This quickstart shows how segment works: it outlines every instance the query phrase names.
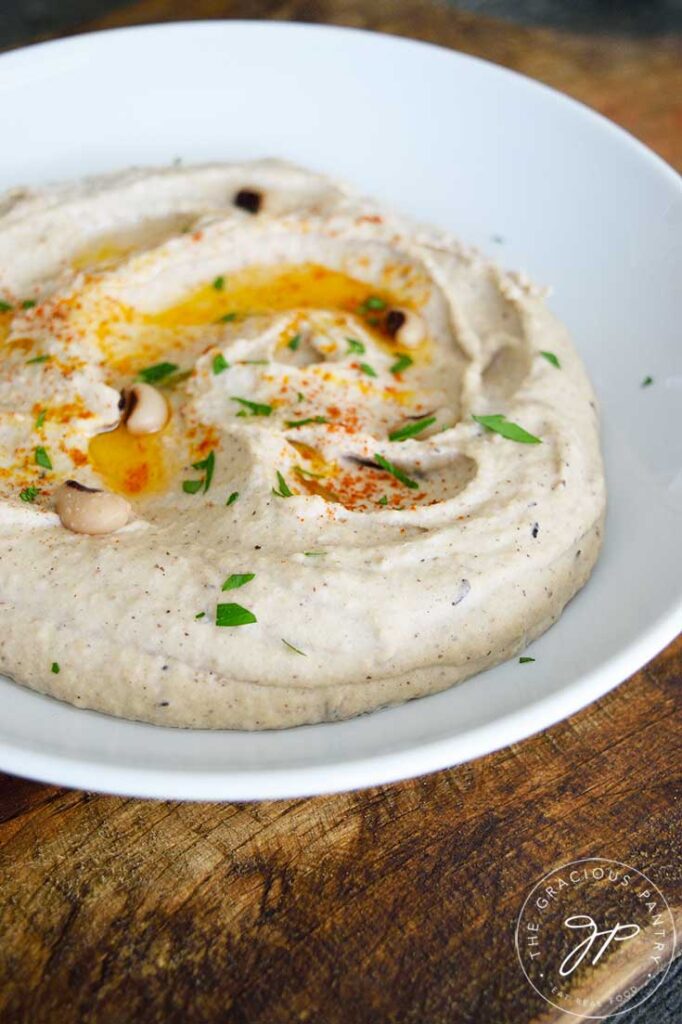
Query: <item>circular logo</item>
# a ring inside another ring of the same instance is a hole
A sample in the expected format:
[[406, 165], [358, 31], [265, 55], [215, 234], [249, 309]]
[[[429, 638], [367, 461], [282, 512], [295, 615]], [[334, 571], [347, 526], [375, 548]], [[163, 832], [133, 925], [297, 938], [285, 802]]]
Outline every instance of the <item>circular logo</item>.
[[[602, 858], [589, 858], [568, 863], [551, 872], [538, 881], [525, 900], [517, 922], [515, 941], [518, 957], [526, 978], [538, 994], [551, 1005], [580, 1018], [601, 1019], [629, 1011], [649, 997], [663, 981], [674, 955], [675, 931], [671, 911], [660, 889], [643, 873], [624, 863]], [[637, 1001], [635, 996], [656, 977], [658, 983]]]

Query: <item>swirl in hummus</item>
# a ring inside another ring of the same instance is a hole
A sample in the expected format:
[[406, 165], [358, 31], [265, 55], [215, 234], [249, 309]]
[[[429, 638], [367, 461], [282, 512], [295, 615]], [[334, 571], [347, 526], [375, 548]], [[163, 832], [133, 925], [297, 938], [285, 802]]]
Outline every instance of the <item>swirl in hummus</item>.
[[259, 729], [338, 719], [438, 691], [515, 654], [551, 625], [588, 577], [598, 553], [606, 498], [591, 385], [563, 327], [549, 314], [540, 292], [519, 276], [504, 273], [442, 232], [415, 226], [325, 177], [276, 161], [138, 170], [37, 191], [15, 190], [0, 202], [0, 671], [37, 691], [115, 715], [174, 726]]

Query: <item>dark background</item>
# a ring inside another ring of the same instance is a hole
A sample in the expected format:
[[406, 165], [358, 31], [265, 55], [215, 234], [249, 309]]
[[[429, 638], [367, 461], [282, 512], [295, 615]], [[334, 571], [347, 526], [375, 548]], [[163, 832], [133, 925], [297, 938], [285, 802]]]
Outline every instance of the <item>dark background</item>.
[[[616, 32], [631, 35], [649, 35], [682, 31], [682, 0], [433, 0], [490, 17], [509, 19], [528, 24], [562, 27], [582, 32]], [[129, 5], [132, 0], [0, 0], [0, 48], [28, 43], [39, 37], [70, 32], [104, 12]], [[191, 20], [193, 4], [187, 0], [183, 16]], [[314, 20], [314, 3], [310, 3], [310, 17]]]

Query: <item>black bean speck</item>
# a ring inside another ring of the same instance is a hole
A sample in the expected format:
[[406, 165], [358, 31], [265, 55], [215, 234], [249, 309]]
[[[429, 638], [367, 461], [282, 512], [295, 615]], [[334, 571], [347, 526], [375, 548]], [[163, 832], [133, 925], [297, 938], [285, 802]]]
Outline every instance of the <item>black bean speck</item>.
[[258, 213], [261, 207], [262, 201], [262, 194], [256, 191], [247, 189], [239, 190], [233, 199], [234, 205], [252, 214]]
[[165, 707], [169, 706], [169, 702], [167, 701], [161, 701], [158, 706], [161, 707]]
[[532, 531], [532, 536], [533, 538], [537, 538], [539, 531], [539, 525], [537, 522], [533, 524]]
[[387, 315], [385, 323], [386, 329], [390, 336], [394, 336], [403, 325], [406, 319], [405, 314], [399, 310], [390, 310]]

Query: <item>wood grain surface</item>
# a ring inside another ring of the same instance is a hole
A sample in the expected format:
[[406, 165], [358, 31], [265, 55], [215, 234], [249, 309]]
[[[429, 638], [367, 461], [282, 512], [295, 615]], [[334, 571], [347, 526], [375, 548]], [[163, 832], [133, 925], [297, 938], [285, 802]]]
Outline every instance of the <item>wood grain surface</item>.
[[[682, 643], [679, 639], [642, 671], [600, 701], [545, 733], [473, 763], [408, 782], [335, 797], [236, 805], [151, 802], [74, 792], [0, 775], [0, 1022], [191, 1024], [195, 1022], [405, 1024], [552, 1024], [577, 1019], [544, 1003], [527, 983], [516, 959], [512, 934], [523, 901], [536, 879], [569, 860], [598, 855], [632, 864], [660, 886], [682, 925], [682, 887], [680, 782]], [[516, 68], [569, 92], [623, 124], [676, 165], [682, 167], [682, 65], [679, 40], [591, 38], [513, 26], [460, 13], [426, 0], [318, 0], [310, 2], [140, 0], [122, 5], [86, 29], [192, 16], [296, 18], [370, 27], [438, 42]], [[605, 959], [579, 982], [605, 1001], [638, 978], [639, 964], [614, 973]], [[652, 995], [650, 1021], [665, 1019]]]

